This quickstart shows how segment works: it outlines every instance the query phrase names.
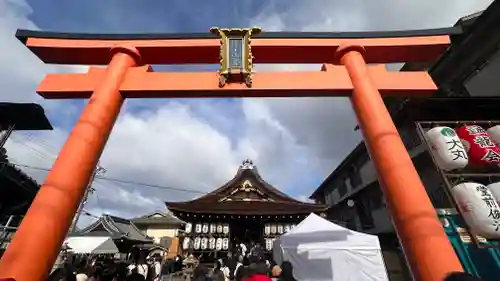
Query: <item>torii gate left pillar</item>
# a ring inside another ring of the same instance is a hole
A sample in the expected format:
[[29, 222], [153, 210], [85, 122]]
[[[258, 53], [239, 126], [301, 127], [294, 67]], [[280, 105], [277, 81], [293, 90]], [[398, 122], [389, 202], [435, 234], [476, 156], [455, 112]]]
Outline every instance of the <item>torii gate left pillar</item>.
[[[437, 217], [430, 201], [380, 95], [430, 96], [436, 89], [432, 79], [425, 72], [387, 72], [383, 66], [366, 66], [366, 63], [385, 63], [407, 61], [423, 61], [435, 59], [449, 44], [448, 36], [391, 37], [364, 39], [335, 39], [329, 38], [277, 39], [270, 33], [252, 41], [252, 50], [258, 63], [328, 63], [336, 60], [344, 66], [325, 64], [320, 72], [254, 73], [251, 89], [241, 82], [218, 87], [218, 73], [153, 73], [151, 67], [142, 64], [207, 63], [218, 63], [219, 40], [215, 38], [191, 39], [177, 35], [165, 39], [102, 40], [103, 35], [83, 36], [76, 40], [64, 38], [67, 34], [19, 31], [17, 36], [45, 62], [55, 63], [101, 65], [109, 63], [107, 69], [91, 68], [87, 74], [66, 74], [48, 75], [37, 90], [45, 98], [89, 98], [89, 102], [71, 133], [27, 214], [0, 262], [0, 277], [12, 277], [19, 281], [41, 281], [45, 279], [56, 258], [98, 159], [102, 152], [125, 98], [218, 97], [288, 97], [311, 96], [350, 96], [371, 157], [375, 165], [396, 230], [415, 279], [425, 281], [441, 281], [446, 274], [453, 271], [462, 271], [461, 265]], [[377, 37], [368, 33], [365, 37]]]

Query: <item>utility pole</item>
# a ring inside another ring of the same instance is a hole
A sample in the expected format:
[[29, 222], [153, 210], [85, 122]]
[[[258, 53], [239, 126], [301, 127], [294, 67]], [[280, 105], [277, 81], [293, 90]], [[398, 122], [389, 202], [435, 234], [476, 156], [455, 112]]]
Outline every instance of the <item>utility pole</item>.
[[80, 217], [83, 210], [85, 204], [87, 203], [89, 194], [94, 192], [95, 190], [92, 186], [96, 176], [98, 176], [103, 175], [106, 171], [106, 169], [105, 169], [98, 164], [94, 170], [92, 174], [88, 185], [83, 198], [79, 206], [76, 214], [73, 220], [72, 224], [70, 228], [69, 233], [70, 234], [75, 231], [79, 217]]

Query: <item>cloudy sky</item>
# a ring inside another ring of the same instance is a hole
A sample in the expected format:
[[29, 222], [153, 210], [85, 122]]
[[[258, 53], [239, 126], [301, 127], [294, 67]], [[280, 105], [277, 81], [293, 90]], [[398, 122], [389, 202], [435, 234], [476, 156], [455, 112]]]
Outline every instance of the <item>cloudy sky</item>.
[[[163, 201], [186, 200], [215, 188], [232, 178], [242, 160], [247, 157], [252, 158], [265, 179], [285, 192], [303, 201], [359, 142], [361, 136], [353, 131], [356, 122], [347, 99], [335, 98], [303, 99], [262, 99], [144, 100], [129, 100], [123, 109], [100, 162], [106, 170], [105, 177], [193, 191], [188, 192], [135, 184], [125, 184], [103, 179], [96, 180], [94, 186], [96, 190], [85, 207], [90, 213], [98, 215], [104, 212], [125, 217], [133, 217], [155, 210], [164, 210]], [[86, 101], [82, 100], [66, 101], [44, 100], [37, 96], [34, 90], [46, 73], [85, 72], [86, 66], [64, 66], [44, 65], [14, 38], [14, 34], [17, 28], [67, 32], [104, 33], [144, 33], [207, 32], [210, 27], [245, 27], [257, 25], [267, 31], [357, 31], [437, 28], [452, 26], [460, 17], [485, 9], [491, 0], [423, 0], [419, 1], [367, 0], [338, 1], [334, 0], [270, 0], [208, 1], [194, 0], [146, 1], [124, 0], [46, 0], [42, 1], [2, 0], [0, 4], [0, 70], [1, 97], [2, 101], [35, 102], [43, 105], [55, 129], [48, 132], [16, 132], [6, 146], [11, 162], [43, 169], [23, 168], [25, 172], [42, 182], [60, 149]], [[215, 70], [214, 66], [195, 65], [190, 67], [175, 67], [155, 66], [156, 71], [182, 70]], [[300, 65], [276, 65], [257, 68], [261, 70], [284, 69], [292, 71], [305, 67]], [[89, 223], [93, 218], [82, 217], [81, 224]]]

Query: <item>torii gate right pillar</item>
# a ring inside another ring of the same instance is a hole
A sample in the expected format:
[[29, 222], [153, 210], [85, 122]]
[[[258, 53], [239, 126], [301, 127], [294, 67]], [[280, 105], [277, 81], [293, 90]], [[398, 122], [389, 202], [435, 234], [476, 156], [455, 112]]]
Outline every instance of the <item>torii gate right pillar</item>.
[[[372, 81], [363, 57], [364, 51], [363, 46], [347, 45], [339, 48], [337, 52], [340, 61], [346, 68], [353, 84], [354, 89], [351, 97], [351, 101], [364, 137], [365, 143], [378, 174], [379, 181], [384, 193], [395, 227], [415, 280], [440, 280], [449, 273], [451, 268], [462, 272], [462, 267], [437, 217], [433, 206], [388, 111], [378, 90]], [[419, 202], [411, 204], [407, 202]]]

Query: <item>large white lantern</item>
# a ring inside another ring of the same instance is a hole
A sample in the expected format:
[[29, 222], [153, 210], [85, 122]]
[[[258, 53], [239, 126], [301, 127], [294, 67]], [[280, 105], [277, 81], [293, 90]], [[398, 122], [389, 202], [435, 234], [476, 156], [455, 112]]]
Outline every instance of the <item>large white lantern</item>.
[[276, 234], [277, 228], [276, 224], [271, 224], [270, 229], [271, 234]]
[[216, 241], [216, 250], [218, 251], [222, 250], [222, 244], [223, 246], [222, 239], [223, 238], [217, 238]]
[[481, 184], [472, 182], [467, 182], [456, 185], [452, 189], [452, 194], [465, 221], [470, 228], [475, 234], [480, 235], [486, 238], [493, 239], [500, 238], [500, 208], [498, 204], [489, 189], [485, 186]]
[[201, 233], [202, 231], [202, 224], [200, 223], [196, 223], [195, 226], [195, 233]]
[[223, 232], [223, 228], [222, 224], [217, 224], [217, 233], [222, 233]]
[[217, 227], [215, 223], [211, 223], [210, 226], [210, 230], [209, 232], [213, 234], [213, 233], [217, 233], [216, 232]]
[[457, 135], [454, 129], [450, 128], [451, 127], [438, 126], [427, 131], [426, 136], [428, 142], [431, 148], [430, 150], [438, 166], [445, 171], [450, 171], [466, 167], [468, 163], [468, 155], [460, 139]]
[[202, 250], [206, 250], [208, 247], [208, 239], [207, 237], [203, 237], [201, 240], [201, 248]]
[[189, 249], [190, 243], [190, 237], [186, 237], [183, 239], [183, 243], [182, 246], [183, 250], [185, 250]]
[[265, 239], [266, 250], [269, 251], [271, 251], [273, 246], [273, 240], [269, 238]]
[[214, 248], [215, 250], [216, 244], [216, 238], [212, 237], [209, 239], [209, 249], [213, 250]]
[[192, 231], [192, 223], [187, 223], [185, 227], [185, 232], [187, 233], [191, 233]]
[[196, 237], [194, 240], [194, 247], [192, 247], [196, 250], [198, 250], [200, 248], [201, 244], [201, 239], [200, 237]]
[[279, 234], [283, 234], [284, 228], [282, 224], [278, 224], [277, 227], [277, 233]]
[[223, 238], [222, 241], [222, 248], [223, 250], [227, 250], [229, 247], [229, 239], [227, 238]]
[[209, 229], [209, 224], [207, 223], [203, 223], [202, 228], [202, 232], [204, 233], [208, 233]]
[[494, 182], [496, 183], [492, 183], [488, 185], [487, 186], [488, 190], [489, 189], [493, 196], [496, 200], [499, 205], [500, 205], [500, 182]]
[[223, 227], [223, 234], [228, 235], [229, 233], [229, 224], [224, 224]]
[[266, 236], [270, 234], [270, 226], [269, 224], [265, 224], [264, 229], [264, 233]]
[[500, 125], [496, 125], [492, 127], [491, 127], [488, 129], [486, 131], [492, 141], [499, 147], [500, 147]]

